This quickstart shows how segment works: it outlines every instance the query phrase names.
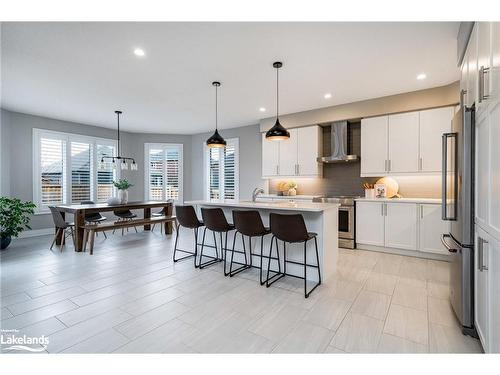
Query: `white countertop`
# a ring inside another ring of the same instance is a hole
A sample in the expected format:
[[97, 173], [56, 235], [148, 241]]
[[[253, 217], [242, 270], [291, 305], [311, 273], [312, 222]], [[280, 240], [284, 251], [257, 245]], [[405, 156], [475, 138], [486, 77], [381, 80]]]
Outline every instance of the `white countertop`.
[[356, 201], [376, 202], [380, 202], [403, 203], [420, 203], [437, 204], [441, 204], [441, 199], [431, 198], [357, 198]]
[[295, 211], [322, 212], [331, 209], [338, 208], [340, 204], [334, 203], [318, 203], [298, 201], [292, 202], [283, 202], [279, 201], [275, 202], [258, 202], [260, 201], [253, 202], [249, 200], [232, 201], [216, 200], [196, 200], [194, 201], [187, 201], [185, 204], [223, 207], [232, 207], [262, 209]]
[[280, 196], [276, 194], [261, 194], [257, 196], [257, 201], [259, 198], [274, 199], [293, 200], [312, 200], [313, 198], [319, 196], [317, 195], [305, 195], [285, 196]]

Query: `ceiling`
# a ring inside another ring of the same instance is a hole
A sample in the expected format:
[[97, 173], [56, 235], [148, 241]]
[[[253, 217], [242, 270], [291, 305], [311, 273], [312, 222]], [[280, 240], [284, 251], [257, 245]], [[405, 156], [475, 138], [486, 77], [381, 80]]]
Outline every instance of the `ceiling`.
[[[459, 22], [419, 23], [124, 23], [77, 23], [2, 23], [2, 108], [59, 119], [112, 128], [116, 126], [114, 109], [122, 109], [121, 127], [125, 130], [136, 132], [191, 134], [209, 131], [214, 128], [214, 89], [210, 82], [220, 80], [219, 124], [222, 129], [258, 123], [259, 119], [275, 114], [275, 71], [272, 67], [272, 61], [281, 60], [285, 64], [280, 72], [280, 113], [290, 113], [444, 85], [460, 79], [456, 61], [456, 38]], [[146, 52], [144, 57], [136, 57], [132, 51], [139, 46]], [[416, 75], [425, 72], [428, 79], [417, 80]], [[324, 93], [331, 93], [331, 99], [324, 99]], [[260, 106], [268, 109], [264, 113], [259, 111]]]

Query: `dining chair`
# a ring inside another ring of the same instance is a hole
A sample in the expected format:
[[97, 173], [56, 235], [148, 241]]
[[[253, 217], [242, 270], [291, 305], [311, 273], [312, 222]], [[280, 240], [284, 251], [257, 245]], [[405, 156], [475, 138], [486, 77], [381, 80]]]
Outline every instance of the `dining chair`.
[[[98, 212], [95, 213], [85, 214], [85, 222], [87, 222], [91, 224], [97, 225], [101, 222], [105, 221], [107, 218], [103, 216]], [[90, 201], [82, 201], [81, 204], [84, 205], [89, 205], [94, 204], [94, 202], [89, 200]], [[103, 231], [104, 237], [107, 238], [105, 231]], [[98, 235], [97, 231], [95, 235]]]
[[61, 213], [57, 208], [53, 206], [49, 206], [52, 216], [56, 231], [54, 238], [50, 247], [50, 250], [52, 250], [53, 246], [56, 241], [58, 236], [61, 235], [61, 244], [60, 251], [62, 252], [63, 248], [65, 244], [67, 235], [66, 231], [69, 227], [71, 237], [75, 246], [74, 226], [74, 222], [66, 222]]

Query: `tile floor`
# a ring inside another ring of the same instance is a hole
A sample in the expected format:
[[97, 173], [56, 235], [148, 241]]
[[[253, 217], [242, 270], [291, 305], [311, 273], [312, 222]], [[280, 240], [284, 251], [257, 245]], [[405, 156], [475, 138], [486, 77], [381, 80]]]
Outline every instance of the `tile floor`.
[[95, 254], [75, 253], [70, 245], [63, 253], [48, 250], [51, 240], [49, 236], [16, 240], [1, 256], [1, 329], [16, 329], [28, 335], [47, 335], [50, 341], [46, 352], [53, 353], [280, 353], [425, 353], [429, 352], [462, 353], [482, 352], [478, 341], [462, 335], [448, 301], [448, 263], [359, 250], [341, 250], [337, 274], [307, 299], [302, 298], [302, 281], [286, 277], [268, 289], [258, 284], [258, 272], [254, 270], [244, 272], [233, 278], [223, 277], [220, 264], [204, 270], [194, 269], [191, 261], [171, 263], [173, 237], [141, 232], [97, 238]]

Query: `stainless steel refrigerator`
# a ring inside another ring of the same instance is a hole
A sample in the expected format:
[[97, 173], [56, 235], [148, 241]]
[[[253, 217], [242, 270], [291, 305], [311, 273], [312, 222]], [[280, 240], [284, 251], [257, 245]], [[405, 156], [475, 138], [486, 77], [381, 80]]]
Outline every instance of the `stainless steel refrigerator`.
[[441, 240], [452, 256], [450, 271], [450, 300], [456, 315], [462, 326], [462, 333], [477, 336], [474, 327], [474, 240], [474, 154], [475, 142], [474, 138], [475, 112], [474, 107], [470, 108], [461, 105], [460, 109], [452, 119], [452, 132], [443, 134], [442, 139], [443, 164], [442, 173], [442, 218], [451, 222], [451, 231], [443, 234]]

